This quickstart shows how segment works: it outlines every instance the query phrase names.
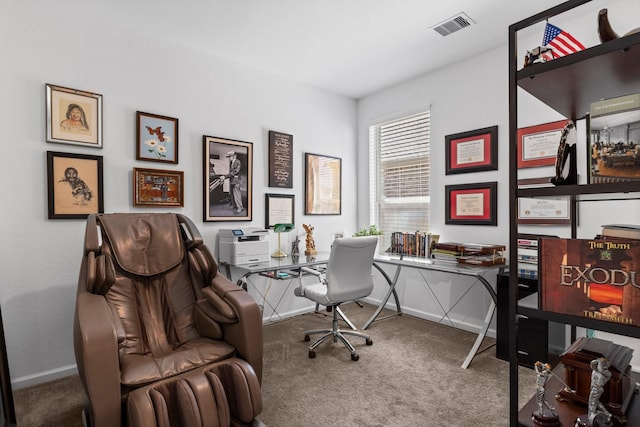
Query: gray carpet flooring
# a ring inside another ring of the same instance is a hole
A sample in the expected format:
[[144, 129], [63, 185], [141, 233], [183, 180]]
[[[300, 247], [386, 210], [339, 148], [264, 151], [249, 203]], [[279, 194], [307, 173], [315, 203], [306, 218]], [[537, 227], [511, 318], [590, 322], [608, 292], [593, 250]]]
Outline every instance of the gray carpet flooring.
[[[329, 327], [332, 319], [325, 313], [309, 313], [265, 326], [263, 392], [264, 410], [260, 418], [269, 426], [458, 426], [462, 427], [480, 425], [496, 427], [508, 425], [508, 363], [495, 358], [495, 346], [477, 355], [467, 370], [459, 367], [476, 338], [474, 334], [407, 315], [395, 316], [374, 322], [367, 331], [373, 339], [373, 346], [366, 346], [363, 339], [351, 339], [361, 358], [356, 362], [352, 361], [349, 352], [340, 344], [329, 341], [318, 347], [316, 359], [308, 358], [308, 343], [303, 340], [304, 330]], [[14, 394], [19, 427], [57, 426], [81, 427], [82, 387], [77, 375], [47, 383], [18, 390]], [[356, 325], [363, 325], [373, 311], [373, 306], [349, 304], [342, 309]], [[481, 349], [489, 347], [494, 341], [487, 337]], [[533, 394], [525, 388], [521, 403]], [[524, 370], [522, 375], [531, 375], [529, 370]]]

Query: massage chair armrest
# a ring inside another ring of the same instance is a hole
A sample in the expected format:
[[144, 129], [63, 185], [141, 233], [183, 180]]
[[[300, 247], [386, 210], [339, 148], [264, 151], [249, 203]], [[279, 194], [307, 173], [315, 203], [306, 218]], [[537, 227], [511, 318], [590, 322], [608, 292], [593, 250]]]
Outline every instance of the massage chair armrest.
[[90, 405], [90, 415], [94, 423], [93, 427], [108, 426], [120, 426], [121, 401], [120, 396], [120, 378], [118, 354], [118, 342], [111, 312], [104, 297], [81, 290], [77, 296], [74, 324], [74, 347], [77, 365], [80, 377], [84, 385]]
[[232, 282], [219, 272], [211, 281], [211, 287], [231, 306], [237, 317], [237, 322], [223, 324], [223, 339], [237, 349], [239, 356], [251, 364], [260, 382], [262, 378], [263, 347], [262, 317], [259, 306], [253, 297], [243, 289]]

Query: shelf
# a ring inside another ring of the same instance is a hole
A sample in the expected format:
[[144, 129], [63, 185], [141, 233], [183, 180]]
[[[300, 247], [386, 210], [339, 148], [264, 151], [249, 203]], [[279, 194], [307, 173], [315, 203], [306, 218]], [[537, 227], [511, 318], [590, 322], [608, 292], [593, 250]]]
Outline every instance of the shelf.
[[[586, 413], [587, 407], [575, 404], [570, 401], [562, 402], [555, 399], [554, 394], [561, 390], [563, 387], [558, 377], [564, 379], [564, 366], [560, 365], [553, 371], [555, 375], [550, 377], [547, 383], [546, 388], [547, 392], [545, 396], [549, 403], [556, 408], [562, 426], [573, 426], [576, 418]], [[626, 426], [624, 427], [640, 426], [640, 399], [637, 394], [634, 394], [626, 413], [627, 421], [626, 425], [614, 421], [614, 427]], [[535, 394], [523, 407], [519, 412], [518, 420], [520, 426], [540, 427], [531, 420], [531, 414], [538, 408]], [[530, 381], [532, 393], [535, 392], [535, 374], [533, 370]], [[639, 374], [631, 372], [632, 381], [637, 382], [640, 378]]]
[[[640, 66], [640, 33], [616, 39], [545, 63], [531, 65], [517, 72], [517, 85], [567, 118], [582, 118], [590, 109], [590, 104], [596, 101], [640, 92], [640, 79], [638, 79], [638, 70]], [[615, 78], [602, 78], [610, 75]]]
[[538, 293], [534, 293], [518, 301], [517, 313], [532, 318], [567, 324], [610, 333], [640, 338], [640, 325], [628, 325], [576, 316], [540, 310], [538, 304]]
[[532, 188], [522, 188], [517, 190], [517, 197], [529, 197], [552, 196], [575, 195], [601, 194], [624, 193], [629, 193], [640, 192], [640, 181], [626, 182], [600, 184], [587, 184]]

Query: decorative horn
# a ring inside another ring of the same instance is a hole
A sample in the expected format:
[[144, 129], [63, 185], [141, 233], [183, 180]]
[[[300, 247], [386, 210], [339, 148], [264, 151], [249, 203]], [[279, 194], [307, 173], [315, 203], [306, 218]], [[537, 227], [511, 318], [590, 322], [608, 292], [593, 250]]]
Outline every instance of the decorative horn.
[[600, 40], [602, 43], [620, 38], [613, 30], [610, 25], [608, 17], [608, 10], [605, 8], [599, 11], [598, 16], [598, 31]]
[[[620, 38], [613, 30], [610, 25], [608, 17], [608, 10], [605, 8], [599, 11], [598, 16], [598, 29], [600, 40], [602, 43]], [[640, 32], [640, 27], [633, 29], [623, 35], [626, 36], [636, 33]]]

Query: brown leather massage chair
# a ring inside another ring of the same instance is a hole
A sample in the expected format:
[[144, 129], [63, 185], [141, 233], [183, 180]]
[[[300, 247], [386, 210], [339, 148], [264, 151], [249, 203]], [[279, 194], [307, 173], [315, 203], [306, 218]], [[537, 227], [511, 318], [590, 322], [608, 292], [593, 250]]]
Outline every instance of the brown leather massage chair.
[[83, 255], [79, 277], [74, 324], [74, 344], [77, 366], [87, 397], [84, 415], [87, 425], [98, 427], [126, 426], [263, 426], [258, 416], [262, 411], [261, 383], [263, 348], [262, 321], [258, 305], [248, 293], [218, 272], [217, 263], [194, 224], [184, 215], [167, 213], [91, 214], [87, 220]]

